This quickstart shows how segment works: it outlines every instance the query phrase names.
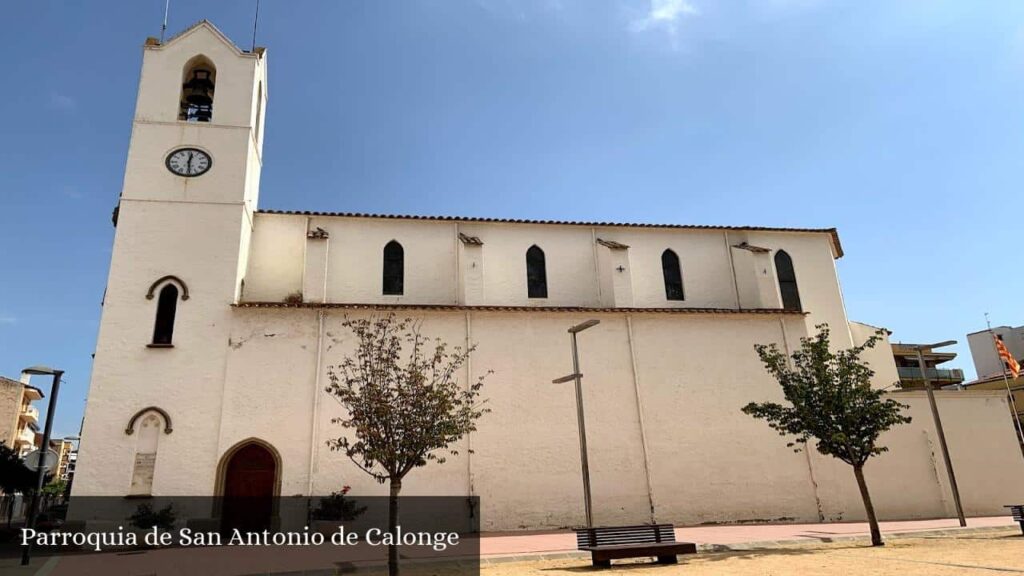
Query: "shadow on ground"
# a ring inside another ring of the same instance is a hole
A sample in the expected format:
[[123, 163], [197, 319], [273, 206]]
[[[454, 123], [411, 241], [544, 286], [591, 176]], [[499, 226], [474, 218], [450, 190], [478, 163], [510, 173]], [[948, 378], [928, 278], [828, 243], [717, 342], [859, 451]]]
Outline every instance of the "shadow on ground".
[[[612, 569], [621, 570], [641, 570], [645, 569], [655, 571], [659, 568], [666, 569], [696, 561], [703, 563], [715, 562], [732, 559], [751, 560], [768, 557], [793, 557], [809, 555], [820, 552], [821, 548], [758, 548], [748, 550], [717, 552], [701, 552], [695, 555], [685, 555], [679, 556], [679, 565], [666, 565], [658, 564], [653, 561], [613, 561]], [[599, 573], [609, 569], [594, 567], [589, 564], [589, 559], [580, 559], [581, 566], [541, 568], [541, 571], [548, 572], [587, 573], [592, 572]], [[870, 548], [865, 546], [850, 546], [846, 547], [830, 547], [829, 550], [852, 550]]]

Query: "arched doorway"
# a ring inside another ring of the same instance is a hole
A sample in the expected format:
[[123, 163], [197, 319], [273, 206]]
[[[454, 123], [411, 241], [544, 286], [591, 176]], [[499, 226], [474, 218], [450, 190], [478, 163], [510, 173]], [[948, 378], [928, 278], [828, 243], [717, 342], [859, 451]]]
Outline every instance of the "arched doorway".
[[223, 497], [221, 512], [221, 530], [227, 533], [236, 528], [243, 531], [260, 531], [271, 528], [275, 507], [275, 498], [278, 488], [278, 458], [273, 449], [259, 441], [252, 440], [241, 443], [227, 453], [221, 465], [221, 488], [220, 493]]

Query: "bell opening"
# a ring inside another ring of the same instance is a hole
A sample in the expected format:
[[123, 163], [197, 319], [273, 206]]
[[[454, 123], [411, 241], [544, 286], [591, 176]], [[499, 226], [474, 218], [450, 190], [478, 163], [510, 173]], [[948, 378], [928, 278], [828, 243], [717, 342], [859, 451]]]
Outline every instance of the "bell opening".
[[215, 89], [215, 69], [205, 58], [197, 57], [186, 66], [185, 81], [182, 86], [179, 119], [191, 122], [210, 122], [212, 118], [212, 107]]

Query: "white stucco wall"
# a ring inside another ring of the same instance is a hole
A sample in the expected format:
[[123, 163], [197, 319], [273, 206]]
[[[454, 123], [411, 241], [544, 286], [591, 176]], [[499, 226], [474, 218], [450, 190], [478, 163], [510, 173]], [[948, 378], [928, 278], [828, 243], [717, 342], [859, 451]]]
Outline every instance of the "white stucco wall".
[[[484, 244], [472, 250], [480, 265], [473, 280], [481, 285], [470, 293], [480, 295], [474, 305], [511, 306], [616, 306], [613, 285], [619, 285], [619, 301], [641, 308], [738, 308], [737, 283], [753, 280], [754, 271], [739, 270], [735, 279], [731, 267], [756, 266], [746, 252], [729, 247], [743, 239], [774, 249], [785, 249], [794, 259], [802, 301], [810, 323], [826, 322], [836, 327], [838, 343], [849, 347], [851, 339], [833, 260], [829, 233], [773, 232], [732, 232], [717, 230], [478, 222], [266, 213], [257, 213], [251, 258], [246, 278], [245, 302], [280, 302], [300, 289], [304, 267], [314, 264], [305, 259], [306, 231], [321, 228], [330, 235], [330, 256], [327, 262], [327, 302], [389, 304], [464, 304], [469, 269], [460, 265], [459, 233], [480, 238]], [[396, 239], [405, 249], [405, 290], [402, 296], [385, 296], [381, 289], [383, 246]], [[548, 299], [527, 298], [525, 253], [533, 244], [544, 250], [547, 270]], [[685, 294], [683, 302], [666, 299], [660, 256], [668, 248], [680, 258]], [[610, 240], [630, 247], [613, 256], [594, 239]], [[769, 261], [769, 288], [776, 290], [775, 272]], [[735, 264], [730, 261], [730, 251], [736, 254]], [[755, 292], [763, 288], [753, 285], [748, 288]]]
[[[765, 424], [739, 412], [747, 401], [780, 399], [780, 391], [758, 363], [753, 343], [792, 344], [805, 333], [802, 317], [769, 315], [509, 312], [425, 312], [410, 310], [397, 313], [423, 320], [423, 330], [455, 344], [466, 342], [467, 331], [478, 347], [464, 381], [492, 369], [484, 394], [492, 410], [449, 462], [416, 470], [405, 481], [406, 494], [475, 494], [481, 496], [483, 526], [489, 530], [534, 529], [577, 525], [583, 522], [573, 386], [549, 383], [571, 369], [566, 327], [594, 315], [602, 324], [579, 335], [596, 521], [603, 524], [650, 522], [652, 500], [656, 520], [688, 524], [715, 522], [850, 520], [863, 514], [850, 467], [813, 453], [794, 454]], [[153, 403], [171, 412], [176, 432], [161, 437], [154, 494], [211, 494], [215, 488], [217, 463], [236, 443], [254, 437], [270, 443], [282, 457], [281, 495], [329, 493], [348, 483], [357, 494], [383, 494], [384, 488], [324, 443], [344, 432], [330, 421], [341, 409], [324, 391], [328, 366], [337, 363], [353, 345], [341, 321], [367, 312], [312, 309], [228, 308], [228, 334], [215, 354], [226, 354], [222, 375], [189, 374], [174, 355], [198, 356], [191, 346], [153, 352], [147, 362], [174, 375], [138, 386], [117, 388], [119, 397], [95, 396], [104, 418], [92, 419], [87, 431], [106, 446], [98, 467], [96, 449], [82, 455], [76, 493], [121, 493], [128, 488], [134, 439], [122, 431], [133, 407]], [[1014, 477], [1024, 472], [1024, 462], [1015, 446], [1004, 400], [996, 393], [940, 393], [940, 403], [969, 514], [996, 514], [1004, 502], [1024, 497]], [[923, 394], [903, 393], [896, 397], [909, 405], [914, 422], [883, 437], [892, 451], [868, 464], [868, 476], [881, 518], [936, 518], [949, 513], [949, 500]], [[648, 461], [645, 465], [640, 431], [641, 417], [646, 428]], [[476, 454], [464, 452], [470, 442]]]
[[858, 322], [850, 322], [850, 331], [853, 337], [854, 346], [860, 346], [881, 330], [880, 339], [872, 348], [866, 349], [862, 355], [862, 360], [866, 361], [875, 373], [873, 381], [877, 387], [889, 389], [893, 389], [895, 383], [899, 382], [899, 376], [891, 346], [888, 331], [882, 328]]

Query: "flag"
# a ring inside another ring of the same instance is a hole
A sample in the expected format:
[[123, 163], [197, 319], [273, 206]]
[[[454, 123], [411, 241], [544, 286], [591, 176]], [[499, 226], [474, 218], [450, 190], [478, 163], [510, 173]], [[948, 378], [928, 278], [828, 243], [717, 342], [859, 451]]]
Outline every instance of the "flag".
[[1020, 374], [1020, 366], [1016, 360], [1013, 357], [1005, 346], [1002, 340], [993, 335], [998, 356], [1003, 360], [1008, 367], [1014, 378], [1018, 378]]

